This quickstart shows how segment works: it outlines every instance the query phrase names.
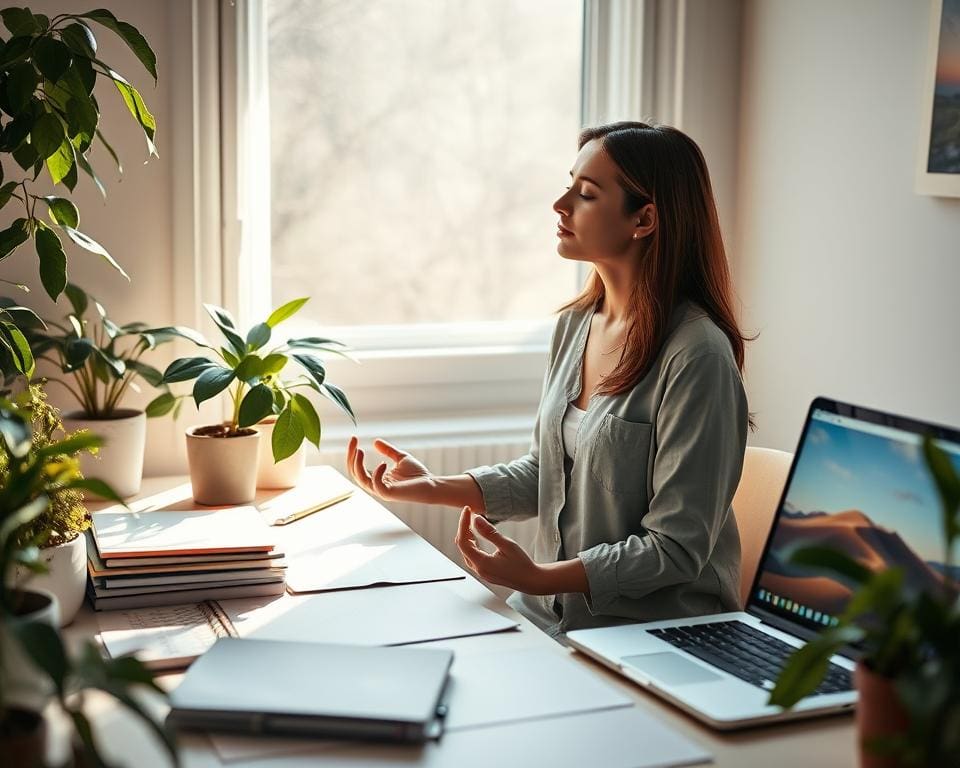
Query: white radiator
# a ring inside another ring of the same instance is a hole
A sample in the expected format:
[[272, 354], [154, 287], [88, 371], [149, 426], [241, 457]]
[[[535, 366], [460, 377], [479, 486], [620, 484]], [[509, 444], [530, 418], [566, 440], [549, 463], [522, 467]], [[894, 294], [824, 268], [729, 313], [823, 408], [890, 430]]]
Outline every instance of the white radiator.
[[[455, 475], [473, 467], [507, 462], [528, 453], [529, 440], [519, 441], [504, 440], [494, 441], [486, 440], [471, 443], [437, 442], [421, 446], [403, 443], [403, 448], [421, 460], [436, 475]], [[462, 565], [462, 561], [454, 542], [460, 509], [420, 504], [383, 502], [394, 514], [450, 559]], [[519, 522], [509, 522], [498, 525], [498, 529], [531, 551], [535, 530], [535, 520]], [[321, 450], [319, 462], [332, 465], [346, 475], [344, 451]], [[368, 456], [367, 469], [372, 471], [379, 459], [371, 455], [372, 450], [368, 445], [366, 452]]]

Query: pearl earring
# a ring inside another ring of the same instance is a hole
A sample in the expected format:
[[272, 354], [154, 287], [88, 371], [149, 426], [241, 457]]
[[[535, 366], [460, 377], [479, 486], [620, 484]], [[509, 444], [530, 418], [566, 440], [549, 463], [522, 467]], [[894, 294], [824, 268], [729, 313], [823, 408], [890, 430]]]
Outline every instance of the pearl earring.
[[639, 233], [634, 233], [633, 235], [633, 239], [635, 240], [639, 239], [640, 236]]

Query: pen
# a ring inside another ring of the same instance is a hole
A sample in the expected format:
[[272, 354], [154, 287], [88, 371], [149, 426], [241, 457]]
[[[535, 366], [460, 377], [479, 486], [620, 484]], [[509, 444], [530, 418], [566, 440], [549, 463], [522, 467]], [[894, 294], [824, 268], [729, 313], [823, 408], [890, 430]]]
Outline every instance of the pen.
[[353, 490], [351, 489], [338, 496], [324, 500], [316, 505], [275, 520], [271, 525], [286, 525], [318, 511], [322, 510], [340, 502], [348, 498], [353, 494]]

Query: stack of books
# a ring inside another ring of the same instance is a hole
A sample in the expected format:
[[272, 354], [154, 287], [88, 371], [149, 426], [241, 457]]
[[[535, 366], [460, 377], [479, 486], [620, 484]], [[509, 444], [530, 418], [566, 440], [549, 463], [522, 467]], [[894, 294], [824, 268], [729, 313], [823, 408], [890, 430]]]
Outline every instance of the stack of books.
[[284, 590], [286, 564], [283, 554], [275, 545], [273, 535], [255, 506], [213, 509], [154, 509], [139, 511], [116, 507], [92, 513], [92, 524], [88, 532], [88, 594], [96, 610], [173, 605], [207, 600], [282, 594]]

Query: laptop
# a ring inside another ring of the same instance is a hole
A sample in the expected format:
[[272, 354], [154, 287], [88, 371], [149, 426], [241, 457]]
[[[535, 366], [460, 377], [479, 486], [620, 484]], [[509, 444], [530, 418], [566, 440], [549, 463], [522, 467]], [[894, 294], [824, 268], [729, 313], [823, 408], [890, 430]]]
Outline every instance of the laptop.
[[856, 704], [852, 676], [858, 649], [850, 647], [832, 658], [826, 679], [814, 693], [786, 711], [766, 702], [787, 656], [825, 627], [834, 625], [852, 596], [849, 588], [829, 572], [820, 574], [791, 565], [788, 554], [799, 544], [837, 546], [873, 570], [902, 567], [908, 589], [935, 590], [942, 586], [944, 541], [939, 498], [919, 450], [923, 435], [930, 434], [960, 463], [959, 431], [819, 397], [811, 404], [745, 611], [699, 617], [567, 632], [569, 644], [710, 725], [723, 730], [849, 710]]
[[221, 638], [191, 666], [180, 685], [171, 692], [167, 724], [174, 728], [290, 736], [422, 742], [441, 736], [446, 707], [442, 700], [454, 654], [448, 649], [376, 647], [231, 638]]

